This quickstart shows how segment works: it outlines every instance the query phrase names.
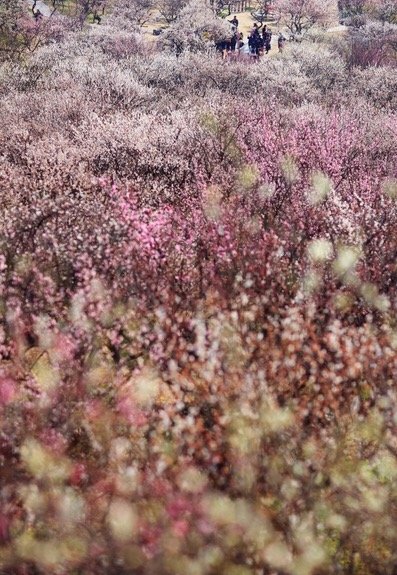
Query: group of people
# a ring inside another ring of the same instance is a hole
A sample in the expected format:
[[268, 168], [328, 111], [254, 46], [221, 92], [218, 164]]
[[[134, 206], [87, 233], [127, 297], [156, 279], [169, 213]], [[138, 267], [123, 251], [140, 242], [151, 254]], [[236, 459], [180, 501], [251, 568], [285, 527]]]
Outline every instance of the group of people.
[[[262, 26], [254, 23], [253, 27], [250, 32], [247, 40], [249, 53], [257, 59], [264, 54], [268, 54], [272, 47], [272, 30], [266, 25]], [[217, 43], [216, 49], [221, 52], [224, 59], [230, 54], [242, 51], [245, 45], [244, 37], [243, 33], [238, 31], [239, 21], [235, 15], [232, 20], [229, 20], [232, 27], [232, 33], [230, 38]], [[279, 52], [283, 51], [286, 39], [280, 31], [277, 42]]]
[[248, 38], [248, 44], [250, 53], [258, 57], [264, 53], [268, 54], [271, 49], [272, 34], [272, 30], [265, 25], [261, 32], [257, 24], [255, 23]]

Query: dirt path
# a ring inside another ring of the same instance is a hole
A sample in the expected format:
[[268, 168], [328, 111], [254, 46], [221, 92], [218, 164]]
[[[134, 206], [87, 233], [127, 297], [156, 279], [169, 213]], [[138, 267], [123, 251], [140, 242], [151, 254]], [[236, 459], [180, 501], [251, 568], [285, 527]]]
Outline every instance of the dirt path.
[[[36, 5], [36, 10], [39, 9], [43, 16], [48, 17], [52, 14], [52, 11], [50, 7], [45, 4], [42, 0], [37, 0]], [[28, 3], [31, 8], [34, 4], [34, 0], [27, 0], [27, 4]]]

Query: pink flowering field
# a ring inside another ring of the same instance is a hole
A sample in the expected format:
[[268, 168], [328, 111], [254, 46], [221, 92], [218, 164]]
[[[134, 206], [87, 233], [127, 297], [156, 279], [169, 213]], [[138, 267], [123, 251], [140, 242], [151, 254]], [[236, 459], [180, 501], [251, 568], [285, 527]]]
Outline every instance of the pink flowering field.
[[[230, 52], [231, 25], [223, 17], [229, 3], [218, 0], [99, 0], [48, 1], [49, 15], [37, 15], [25, 0], [1, 0], [0, 13], [0, 575], [396, 575], [397, 567], [397, 6], [396, 0], [272, 0], [272, 55]], [[143, 27], [156, 14], [164, 31], [150, 40]], [[251, 2], [253, 10], [269, 10], [270, 2]], [[278, 31], [287, 39], [278, 52]], [[342, 21], [340, 34], [326, 31]]]

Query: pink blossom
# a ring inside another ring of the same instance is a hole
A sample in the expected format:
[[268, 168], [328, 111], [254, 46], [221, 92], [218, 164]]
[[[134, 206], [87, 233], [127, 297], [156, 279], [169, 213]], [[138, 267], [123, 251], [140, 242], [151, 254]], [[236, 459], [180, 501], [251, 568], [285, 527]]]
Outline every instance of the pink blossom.
[[16, 388], [15, 382], [9, 377], [4, 377], [0, 379], [0, 405], [7, 405], [12, 402], [15, 398], [17, 393]]
[[179, 538], [184, 538], [187, 534], [189, 531], [189, 524], [187, 520], [183, 519], [179, 520], [177, 520], [173, 522], [172, 527], [172, 532]]
[[144, 426], [147, 422], [147, 415], [140, 409], [139, 409], [134, 401], [131, 397], [125, 396], [118, 401], [118, 410], [121, 415], [126, 418], [129, 424], [135, 427], [140, 427]]

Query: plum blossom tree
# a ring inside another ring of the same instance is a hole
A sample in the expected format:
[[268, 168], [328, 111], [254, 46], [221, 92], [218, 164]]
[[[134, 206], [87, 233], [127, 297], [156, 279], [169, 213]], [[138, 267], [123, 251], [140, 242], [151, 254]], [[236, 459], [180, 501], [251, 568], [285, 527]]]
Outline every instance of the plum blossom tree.
[[35, 20], [28, 11], [26, 5], [18, 0], [6, 0], [0, 7], [0, 61], [20, 59], [24, 58], [27, 54], [31, 54], [47, 43], [50, 42], [60, 41], [63, 37], [70, 24], [52, 12], [48, 18]]
[[23, 15], [22, 3], [17, 0], [6, 0], [0, 7], [0, 54], [2, 59], [12, 54], [17, 51], [19, 46], [17, 28], [18, 30], [18, 24]]
[[106, 0], [77, 0], [76, 4], [77, 8], [77, 16], [81, 26], [83, 25], [87, 18], [91, 14], [96, 15], [99, 10], [104, 10], [106, 4]]
[[300, 35], [306, 32], [315, 25], [326, 26], [336, 22], [338, 18], [338, 8], [336, 0], [276, 0], [274, 3], [274, 10], [280, 22], [284, 24], [289, 29], [292, 34]]
[[368, 0], [365, 4], [365, 8], [370, 17], [377, 19], [384, 23], [397, 23], [397, 4], [396, 0]]
[[272, 4], [271, 0], [259, 0], [261, 1], [257, 2], [257, 7], [253, 13], [253, 17], [262, 25], [266, 20], [269, 16], [269, 11], [272, 5]]
[[149, 20], [151, 11], [154, 7], [154, 0], [135, 0], [131, 1], [127, 0], [117, 0], [113, 4], [112, 8], [111, 19], [113, 21], [117, 20], [117, 24], [122, 27], [141, 27]]
[[352, 22], [360, 22], [360, 19], [356, 17], [361, 17], [361, 22], [365, 22], [365, 16], [379, 20], [384, 23], [397, 23], [397, 4], [395, 0], [340, 0], [338, 4], [341, 11], [344, 16], [349, 16], [353, 17]]
[[338, 0], [338, 7], [343, 16], [360, 15], [364, 14], [367, 3], [367, 0]]
[[164, 34], [161, 43], [162, 46], [166, 47], [179, 54], [186, 50], [194, 52], [201, 51], [230, 36], [230, 26], [224, 21], [217, 18], [210, 6], [208, 0], [191, 0], [181, 11], [176, 20], [169, 30]]
[[182, 8], [187, 4], [187, 0], [159, 0], [157, 3], [157, 7], [160, 13], [165, 19], [168, 24], [170, 24], [175, 21]]
[[221, 15], [224, 10], [227, 9], [227, 13], [230, 17], [232, 10], [237, 12], [238, 11], [243, 11], [245, 8], [246, 1], [240, 2], [237, 0], [209, 0], [210, 5], [211, 7], [217, 15]]
[[355, 27], [350, 31], [348, 39], [349, 41], [349, 57], [350, 64], [362, 67], [376, 67], [395, 63], [397, 48], [397, 26], [392, 24], [384, 23], [383, 24], [378, 21], [369, 21], [366, 26]]
[[393, 68], [388, 66], [382, 66], [375, 68], [371, 66], [355, 69], [355, 86], [357, 90], [357, 94], [365, 94], [365, 98], [378, 108], [383, 110], [394, 109], [397, 103], [395, 100], [396, 96], [394, 88], [394, 76], [395, 72]]

